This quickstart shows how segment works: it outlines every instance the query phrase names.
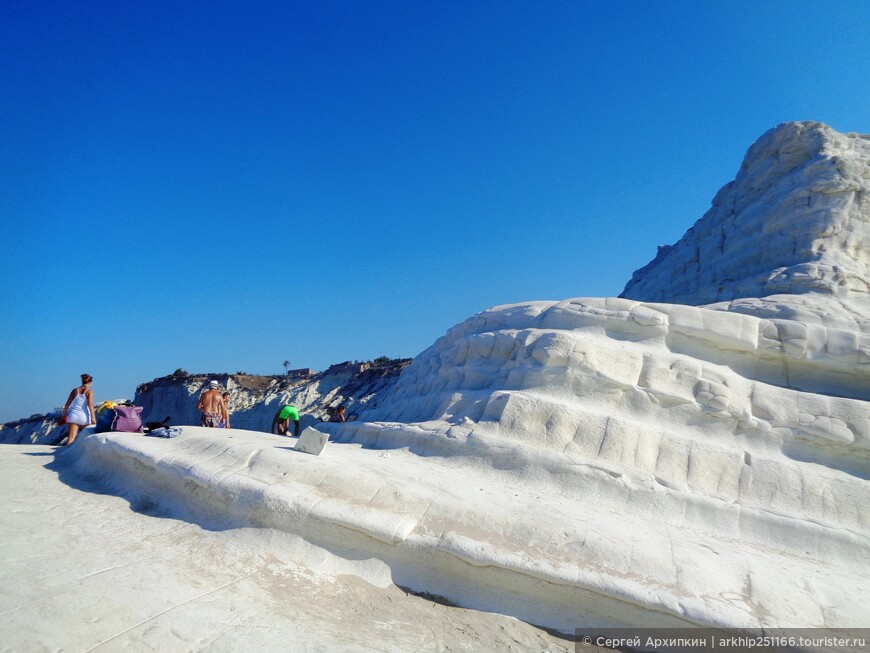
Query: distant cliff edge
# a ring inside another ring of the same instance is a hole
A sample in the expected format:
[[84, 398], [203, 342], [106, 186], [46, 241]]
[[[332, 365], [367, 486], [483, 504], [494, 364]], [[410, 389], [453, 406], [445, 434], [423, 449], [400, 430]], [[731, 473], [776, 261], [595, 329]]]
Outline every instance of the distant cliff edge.
[[[321, 372], [306, 369], [290, 371], [286, 374], [270, 376], [226, 373], [193, 374], [180, 371], [139, 385], [132, 403], [143, 408], [143, 421], [160, 421], [169, 416], [171, 425], [199, 425], [199, 417], [195, 409], [199, 397], [211, 380], [217, 380], [230, 394], [231, 427], [235, 428], [268, 432], [275, 412], [285, 404], [293, 404], [300, 410], [302, 427], [327, 419], [326, 408], [344, 403], [352, 420], [364, 409], [377, 406], [385, 394], [397, 381], [402, 370], [410, 363], [412, 359], [379, 359], [373, 362], [347, 362], [336, 364]], [[0, 443], [11, 444], [25, 443], [48, 444], [60, 438], [66, 428], [57, 426], [58, 413], [48, 413], [7, 423], [0, 426]]]

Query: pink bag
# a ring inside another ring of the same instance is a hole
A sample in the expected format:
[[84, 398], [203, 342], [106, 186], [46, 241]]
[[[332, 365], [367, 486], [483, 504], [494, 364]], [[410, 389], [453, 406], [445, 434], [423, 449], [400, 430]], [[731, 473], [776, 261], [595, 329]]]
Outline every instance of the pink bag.
[[111, 431], [128, 432], [143, 432], [143, 423], [140, 414], [143, 408], [136, 406], [127, 406], [119, 405], [114, 407], [116, 415], [110, 428]]

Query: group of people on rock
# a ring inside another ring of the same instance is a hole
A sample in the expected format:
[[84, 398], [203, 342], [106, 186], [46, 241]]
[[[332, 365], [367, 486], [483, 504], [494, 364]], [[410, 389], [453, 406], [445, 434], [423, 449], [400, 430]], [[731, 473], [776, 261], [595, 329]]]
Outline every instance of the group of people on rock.
[[[96, 412], [94, 408], [92, 387], [93, 379], [89, 374], [81, 374], [81, 385], [71, 391], [65, 404], [59, 422], [68, 426], [67, 444], [71, 444], [76, 438], [80, 430], [90, 425], [96, 425]], [[212, 428], [231, 428], [229, 407], [230, 393], [226, 391], [221, 392], [219, 381], [211, 380], [206, 391], [202, 393], [195, 409], [200, 412], [200, 426]], [[272, 421], [270, 432], [288, 436], [291, 420], [293, 423], [293, 435], [298, 437], [300, 428], [300, 415], [298, 409], [291, 405], [284, 405], [276, 413]], [[346, 407], [342, 404], [335, 408], [327, 407], [327, 422], [346, 422]]]
[[[197, 405], [197, 410], [201, 411], [201, 427], [230, 428], [229, 411], [228, 405], [230, 396], [228, 392], [219, 393], [219, 382], [212, 380], [209, 384], [209, 390], [203, 393]], [[270, 429], [272, 434], [288, 435], [291, 420], [293, 423], [293, 437], [298, 436], [300, 429], [300, 415], [298, 409], [292, 405], [283, 405], [274, 415]], [[326, 409], [328, 421], [333, 422], [346, 422], [346, 408], [342, 403], [338, 407], [330, 407]]]

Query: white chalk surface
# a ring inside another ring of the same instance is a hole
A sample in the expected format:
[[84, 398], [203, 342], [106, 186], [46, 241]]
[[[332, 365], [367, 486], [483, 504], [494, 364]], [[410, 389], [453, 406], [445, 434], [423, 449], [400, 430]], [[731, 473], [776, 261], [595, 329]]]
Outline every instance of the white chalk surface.
[[[0, 503], [0, 649], [7, 651], [63, 650], [68, 651], [403, 651], [474, 650], [573, 651], [573, 644], [513, 618], [450, 606], [410, 594], [394, 585], [388, 565], [357, 548], [357, 555], [339, 556], [284, 530], [246, 525], [245, 520], [218, 510], [219, 501], [192, 490], [191, 496], [175, 495], [175, 484], [163, 489], [147, 466], [114, 471], [84, 464], [79, 457], [98, 442], [85, 442], [79, 452], [38, 445], [0, 445], [0, 485], [5, 499]], [[290, 451], [285, 440], [266, 443], [280, 459], [312, 461], [316, 458]], [[130, 436], [142, 443], [171, 444], [174, 440]], [[187, 472], [161, 465], [162, 471], [186, 478]]]

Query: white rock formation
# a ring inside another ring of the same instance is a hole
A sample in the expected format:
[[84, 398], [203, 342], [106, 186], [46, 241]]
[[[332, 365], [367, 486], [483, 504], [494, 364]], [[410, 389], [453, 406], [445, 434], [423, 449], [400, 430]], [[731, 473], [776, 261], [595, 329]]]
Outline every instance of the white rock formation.
[[469, 528], [488, 561], [537, 578], [577, 586], [694, 623], [751, 627], [800, 626], [853, 626], [865, 624], [870, 576], [870, 519], [862, 508], [870, 499], [870, 412], [866, 401], [793, 389], [798, 384], [838, 387], [841, 394], [867, 395], [856, 339], [818, 327], [807, 343], [789, 343], [790, 329], [809, 326], [686, 306], [642, 303], [620, 299], [591, 299], [497, 307], [458, 325], [412, 363], [380, 409], [363, 415], [368, 424], [353, 424], [333, 436], [378, 447], [405, 447], [427, 455], [474, 457], [477, 464], [506, 475], [505, 490], [542, 497], [538, 506], [515, 505], [530, 521], [509, 509], [487, 514], [487, 535], [476, 519], [450, 525], [454, 536]]
[[[870, 135], [840, 134], [824, 124], [809, 123], [786, 123], [767, 132], [749, 150], [735, 180], [724, 186], [714, 198], [712, 207], [675, 245], [661, 247], [654, 261], [636, 272], [622, 294], [625, 298], [696, 305], [731, 302], [729, 306], [715, 306], [765, 317], [785, 317], [863, 332], [870, 330], [870, 198], [866, 192], [870, 184]], [[746, 299], [765, 297], [765, 301]]]
[[[574, 653], [574, 644], [510, 617], [435, 603], [430, 595], [415, 597], [395, 585], [396, 573], [374, 555], [338, 555], [299, 536], [269, 528], [242, 528], [231, 512], [212, 504], [213, 511], [203, 510], [196, 498], [220, 501], [222, 486], [212, 480], [202, 490], [185, 489], [177, 499], [152, 479], [154, 470], [138, 465], [134, 456], [108, 457], [109, 468], [98, 466], [116, 441], [150, 445], [158, 456], [169, 441], [117, 433], [107, 446], [90, 437], [55, 454], [42, 445], [0, 445], [0, 650], [13, 652], [56, 651], [208, 652], [325, 651], [332, 653], [403, 653], [411, 651], [521, 651]], [[367, 452], [346, 445], [334, 451], [352, 469]], [[160, 471], [174, 472], [163, 485], [176, 486], [181, 475], [191, 476], [201, 469], [185, 470], [165, 464]], [[316, 458], [274, 447], [273, 458], [286, 469], [288, 458]], [[250, 441], [273, 438], [287, 445], [287, 438], [249, 433]], [[215, 451], [220, 441], [212, 436], [201, 439]], [[232, 430], [230, 443], [244, 437], [244, 432]], [[79, 464], [92, 466], [83, 474]], [[203, 452], [192, 458], [203, 463]]]
[[564, 513], [550, 503], [531, 525], [510, 512], [487, 518], [496, 532], [482, 538], [488, 565], [498, 560], [536, 576], [581, 586], [696, 623], [753, 627], [870, 625], [870, 518], [862, 507], [870, 503], [870, 311], [867, 304], [868, 258], [863, 245], [870, 239], [870, 141], [867, 136], [841, 135], [820, 124], [785, 124], [764, 135], [749, 151], [737, 179], [718, 194], [713, 208], [675, 245], [634, 276], [624, 294], [642, 299], [577, 299], [496, 307], [464, 321], [415, 359], [380, 407], [334, 436], [381, 447], [406, 446], [428, 455], [471, 456], [528, 483], [526, 491], [560, 494]]
[[820, 124], [796, 123], [774, 128], [751, 148], [736, 180], [719, 193], [710, 212], [678, 243], [636, 274], [622, 298], [535, 302], [491, 308], [454, 327], [413, 361], [389, 392], [352, 424], [323, 424], [331, 443], [319, 457], [289, 452], [288, 439], [259, 433], [185, 428], [181, 437], [161, 441], [130, 434], [85, 435], [67, 454], [69, 468], [82, 475], [106, 474], [106, 483], [182, 499], [195, 515], [209, 510], [230, 516], [230, 521], [285, 530], [351, 559], [385, 561], [395, 583], [447, 597], [458, 604], [511, 615], [565, 632], [584, 626], [870, 627], [870, 415], [870, 319], [867, 260], [863, 244], [870, 235], [868, 137], [839, 134]]

